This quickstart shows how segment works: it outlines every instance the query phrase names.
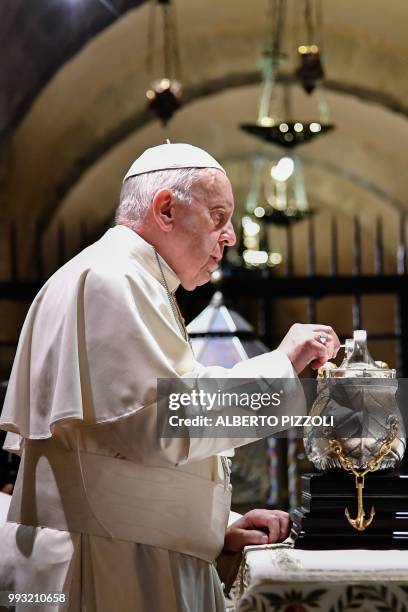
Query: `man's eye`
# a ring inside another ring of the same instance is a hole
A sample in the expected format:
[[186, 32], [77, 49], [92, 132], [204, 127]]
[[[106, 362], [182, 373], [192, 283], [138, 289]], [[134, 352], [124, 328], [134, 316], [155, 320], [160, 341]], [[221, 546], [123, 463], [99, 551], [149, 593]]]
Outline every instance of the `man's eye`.
[[213, 218], [216, 225], [220, 225], [222, 222], [224, 218], [224, 214], [220, 212], [217, 212], [213, 214]]

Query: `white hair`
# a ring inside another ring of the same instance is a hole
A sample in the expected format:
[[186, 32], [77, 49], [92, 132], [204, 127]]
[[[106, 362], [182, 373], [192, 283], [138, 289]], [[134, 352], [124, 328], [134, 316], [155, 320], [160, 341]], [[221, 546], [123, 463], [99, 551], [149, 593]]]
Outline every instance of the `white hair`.
[[127, 225], [143, 222], [155, 194], [161, 189], [168, 188], [172, 190], [177, 199], [181, 200], [188, 203], [192, 202], [191, 187], [204, 173], [208, 172], [208, 168], [182, 168], [150, 172], [130, 177], [124, 181], [120, 195], [120, 202], [115, 214], [115, 223]]

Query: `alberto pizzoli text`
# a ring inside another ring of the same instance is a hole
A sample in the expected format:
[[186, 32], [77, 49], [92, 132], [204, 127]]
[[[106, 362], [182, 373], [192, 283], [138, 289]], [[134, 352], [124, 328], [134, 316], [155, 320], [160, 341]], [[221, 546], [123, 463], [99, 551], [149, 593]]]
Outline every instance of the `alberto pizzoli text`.
[[259, 415], [255, 414], [241, 415], [229, 415], [221, 414], [217, 416], [201, 415], [197, 415], [193, 417], [183, 417], [173, 413], [169, 418], [169, 426], [174, 427], [266, 427], [282, 427], [286, 428], [310, 426], [317, 427], [334, 427], [334, 415], [305, 415], [299, 416], [289, 415]]

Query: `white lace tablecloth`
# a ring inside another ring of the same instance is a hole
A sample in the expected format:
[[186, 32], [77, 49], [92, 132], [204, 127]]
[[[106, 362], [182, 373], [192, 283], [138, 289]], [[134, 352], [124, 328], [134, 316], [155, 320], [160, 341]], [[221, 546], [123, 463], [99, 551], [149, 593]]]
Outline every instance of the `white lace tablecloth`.
[[243, 574], [241, 578], [241, 595], [236, 608], [237, 612], [315, 612], [319, 610], [326, 612], [408, 612], [408, 551], [396, 550], [343, 550], [305, 551], [282, 545], [271, 546], [246, 547], [244, 554]]

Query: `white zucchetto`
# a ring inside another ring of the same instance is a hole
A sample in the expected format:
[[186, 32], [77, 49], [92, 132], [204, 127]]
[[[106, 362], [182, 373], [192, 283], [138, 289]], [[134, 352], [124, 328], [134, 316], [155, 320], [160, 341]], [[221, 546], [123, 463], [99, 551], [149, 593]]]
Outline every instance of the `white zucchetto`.
[[202, 149], [189, 144], [179, 143], [168, 143], [146, 149], [132, 164], [123, 180], [142, 174], [155, 171], [176, 169], [183, 168], [216, 168], [226, 174], [224, 168], [210, 155]]

